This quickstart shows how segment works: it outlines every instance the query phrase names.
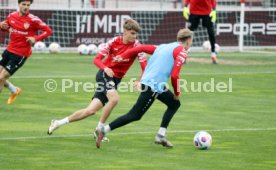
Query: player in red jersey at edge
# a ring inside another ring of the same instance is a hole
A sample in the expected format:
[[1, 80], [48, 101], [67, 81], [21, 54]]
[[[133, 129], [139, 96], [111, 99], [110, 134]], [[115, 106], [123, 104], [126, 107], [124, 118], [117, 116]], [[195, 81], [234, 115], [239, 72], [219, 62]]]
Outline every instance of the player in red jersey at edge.
[[[10, 13], [6, 20], [1, 22], [0, 25], [1, 31], [8, 31], [10, 34], [10, 41], [8, 45], [6, 50], [2, 53], [2, 58], [0, 58], [0, 93], [5, 86], [10, 90], [11, 94], [9, 98], [7, 103], [10, 104], [14, 102], [17, 96], [21, 93], [21, 89], [15, 86], [7, 80], [23, 65], [29, 56], [33, 53], [31, 47], [36, 41], [40, 41], [52, 34], [52, 30], [41, 20], [36, 16], [29, 13], [29, 10], [33, 0], [18, 0], [19, 11], [14, 12]], [[40, 35], [35, 35], [38, 30], [44, 31]]]
[[[140, 30], [140, 26], [135, 20], [131, 19], [127, 19], [124, 23], [124, 31], [122, 36], [115, 37], [108, 42], [103, 50], [101, 50], [94, 60], [94, 64], [100, 69], [96, 76], [96, 80], [98, 87], [93, 97], [91, 103], [87, 107], [82, 109], [75, 112], [69, 116], [59, 120], [52, 120], [51, 124], [48, 129], [48, 135], [52, 134], [54, 130], [61, 126], [72, 122], [81, 120], [91, 115], [94, 115], [99, 109], [103, 108], [101, 117], [97, 127], [95, 128], [102, 128], [105, 122], [113, 109], [117, 104], [119, 100], [119, 96], [117, 90], [116, 90], [121, 80], [124, 76], [137, 57], [142, 69], [142, 75], [147, 63], [145, 54], [139, 54], [134, 58], [124, 61], [126, 62], [114, 63], [113, 60], [114, 58], [127, 50], [135, 47], [140, 45], [139, 41], [136, 38], [137, 34]], [[108, 140], [106, 137], [104, 140]]]

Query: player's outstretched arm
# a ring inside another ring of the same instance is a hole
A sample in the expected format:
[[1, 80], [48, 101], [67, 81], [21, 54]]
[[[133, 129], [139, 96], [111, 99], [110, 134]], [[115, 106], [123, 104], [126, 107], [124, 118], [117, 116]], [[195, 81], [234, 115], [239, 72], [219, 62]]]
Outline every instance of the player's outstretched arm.
[[138, 54], [143, 52], [149, 54], [153, 54], [154, 52], [157, 47], [154, 45], [140, 45], [138, 46], [128, 50], [120, 55], [122, 59], [135, 58]]

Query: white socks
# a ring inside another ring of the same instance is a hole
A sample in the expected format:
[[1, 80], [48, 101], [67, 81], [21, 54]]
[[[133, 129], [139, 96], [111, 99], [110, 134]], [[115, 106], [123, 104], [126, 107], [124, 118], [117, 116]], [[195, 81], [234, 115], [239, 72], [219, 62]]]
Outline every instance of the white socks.
[[67, 116], [66, 118], [59, 120], [57, 120], [59, 126], [64, 125], [70, 122], [69, 121], [68, 117]]
[[163, 135], [161, 136], [165, 136], [166, 132], [166, 128], [160, 127], [159, 132], [158, 130], [158, 134]]
[[97, 128], [104, 128], [104, 133], [106, 133], [110, 131], [111, 130], [109, 125], [104, 125], [104, 123], [99, 122]]
[[101, 128], [105, 126], [104, 123], [99, 122], [97, 126], [97, 128]]
[[111, 129], [109, 125], [105, 125], [104, 128], [104, 133], [106, 133], [110, 131], [111, 131]]
[[216, 57], [218, 55], [214, 52], [211, 52], [211, 57]]
[[15, 87], [12, 83], [8, 82], [7, 81], [8, 87], [7, 87], [11, 93], [16, 93], [17, 91], [16, 85]]

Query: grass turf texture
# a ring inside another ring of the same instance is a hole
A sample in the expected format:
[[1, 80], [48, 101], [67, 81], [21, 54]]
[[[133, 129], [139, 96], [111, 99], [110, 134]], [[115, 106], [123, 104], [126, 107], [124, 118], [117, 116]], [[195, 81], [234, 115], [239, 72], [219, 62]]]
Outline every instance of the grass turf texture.
[[[225, 64], [213, 65], [208, 63], [190, 62], [182, 67], [181, 76], [189, 82], [206, 82], [213, 78], [217, 81], [227, 82], [230, 77], [233, 82], [233, 93], [224, 93], [184, 92], [181, 97], [182, 105], [170, 124], [168, 131], [168, 137], [175, 146], [170, 150], [154, 144], [154, 137], [159, 127], [165, 106], [157, 100], [141, 120], [128, 125], [108, 134], [111, 143], [103, 143], [101, 149], [96, 149], [94, 140], [90, 135], [97, 124], [101, 112], [84, 120], [67, 125], [59, 129], [49, 138], [46, 134], [51, 119], [64, 117], [79, 109], [87, 106], [93, 93], [83, 92], [81, 85], [76, 93], [72, 87], [62, 94], [60, 85], [63, 78], [70, 79], [76, 82], [95, 82], [95, 76], [98, 69], [92, 64], [92, 57], [82, 56], [75, 54], [35, 54], [30, 58], [22, 69], [15, 74], [11, 81], [24, 90], [13, 105], [5, 105], [9, 92], [5, 88], [0, 96], [0, 169], [144, 169], [211, 169], [241, 169], [245, 170], [260, 169], [275, 169], [276, 165], [276, 128], [275, 124], [276, 120], [276, 56], [267, 54], [233, 53], [220, 53], [220, 59], [227, 61], [238, 61], [244, 64]], [[128, 111], [136, 101], [139, 93], [120, 93], [120, 101], [108, 120], [109, 122]], [[213, 145], [211, 149], [206, 151], [196, 150], [193, 145], [193, 137], [197, 130], [209, 130], [213, 140]], [[127, 82], [132, 78], [138, 78], [141, 71], [137, 61], [129, 71], [123, 81]], [[44, 82], [51, 78], [57, 81], [59, 86], [55, 92], [49, 93], [44, 90]], [[193, 53], [192, 58], [210, 58], [208, 53]]]

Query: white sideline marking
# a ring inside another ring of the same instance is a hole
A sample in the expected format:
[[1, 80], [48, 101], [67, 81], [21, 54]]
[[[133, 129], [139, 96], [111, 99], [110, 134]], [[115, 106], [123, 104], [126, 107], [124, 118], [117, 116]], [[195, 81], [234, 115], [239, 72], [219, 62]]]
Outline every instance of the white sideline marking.
[[[38, 139], [57, 138], [68, 138], [79, 137], [83, 137], [92, 136], [92, 134], [74, 134], [72, 135], [60, 135], [54, 136], [56, 135], [48, 136], [35, 136], [17, 137], [4, 137], [0, 138], [0, 141], [9, 140], [21, 140]], [[206, 130], [204, 131], [213, 132], [234, 132], [253, 131], [276, 131], [276, 128], [246, 128], [244, 129], [220, 129]], [[131, 132], [115, 133], [111, 133], [107, 135], [114, 136], [128, 135], [145, 134], [154, 134], [157, 132], [153, 132], [147, 131], [149, 132]], [[194, 133], [200, 131], [198, 130], [177, 130], [173, 131], [169, 131], [169, 133]]]
[[[96, 76], [92, 74], [90, 75], [46, 75], [38, 76], [40, 75], [26, 76], [15, 76], [11, 78], [15, 79], [36, 79], [53, 78], [93, 78]], [[246, 75], [263, 74], [275, 74], [276, 72], [231, 72], [233, 73], [229, 72], [231, 73], [184, 73], [182, 74], [189, 75]], [[129, 74], [127, 75], [133, 77], [138, 75], [134, 75]]]

